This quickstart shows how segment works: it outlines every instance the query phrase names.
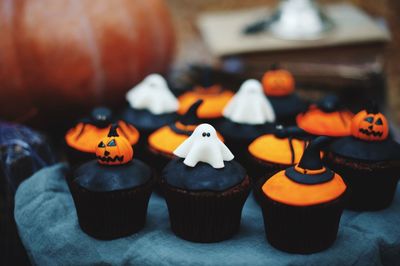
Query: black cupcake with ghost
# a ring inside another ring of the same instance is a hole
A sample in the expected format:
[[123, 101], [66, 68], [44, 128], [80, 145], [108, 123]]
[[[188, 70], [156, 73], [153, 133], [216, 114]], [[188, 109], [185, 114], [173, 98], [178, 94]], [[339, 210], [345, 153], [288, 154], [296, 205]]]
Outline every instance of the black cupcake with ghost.
[[244, 165], [246, 168], [247, 164], [245, 157], [248, 145], [256, 138], [264, 134], [273, 132], [275, 128], [275, 113], [270, 103], [263, 93], [261, 83], [256, 80], [252, 79], [244, 82], [239, 90], [227, 105], [223, 111], [224, 119], [218, 126], [219, 131], [225, 139], [225, 143], [231, 148], [233, 153]]
[[139, 152], [143, 149], [147, 141], [147, 137], [153, 132], [158, 129], [175, 121], [178, 117], [177, 112], [179, 105], [177, 98], [171, 92], [165, 79], [161, 75], [155, 74], [151, 74], [144, 79], [144, 80], [129, 91], [125, 96], [129, 106], [122, 112], [122, 119], [134, 125], [141, 133]]
[[233, 160], [233, 155], [225, 145], [220, 141], [214, 128], [208, 124], [201, 124], [194, 130], [193, 134], [173, 152], [180, 158], [173, 159], [165, 168], [162, 175], [161, 184], [168, 207], [172, 231], [178, 236], [189, 241], [200, 242], [218, 242], [232, 237], [239, 229], [242, 209], [250, 189], [250, 181], [243, 167]]

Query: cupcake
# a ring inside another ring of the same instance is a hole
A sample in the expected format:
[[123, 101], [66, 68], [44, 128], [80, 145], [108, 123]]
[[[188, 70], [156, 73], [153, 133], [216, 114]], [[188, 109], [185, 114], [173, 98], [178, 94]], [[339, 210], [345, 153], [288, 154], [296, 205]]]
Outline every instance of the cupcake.
[[262, 135], [273, 132], [275, 128], [275, 113], [270, 103], [263, 93], [261, 83], [256, 80], [252, 79], [244, 82], [241, 86], [239, 90], [227, 105], [223, 111], [224, 119], [219, 123], [218, 128], [219, 131], [225, 139], [225, 143], [232, 149], [233, 154], [237, 156], [245, 167], [247, 167], [247, 163], [245, 159], [247, 151], [247, 148], [253, 140]]
[[151, 170], [147, 165], [139, 160], [133, 158], [133, 150], [128, 140], [119, 135], [116, 127], [112, 127], [106, 137], [99, 141], [95, 153], [98, 160], [92, 160], [85, 163], [78, 167], [73, 173], [73, 180], [71, 186], [71, 191], [75, 205], [80, 227], [84, 232], [93, 237], [100, 239], [113, 239], [129, 235], [139, 231], [143, 228], [145, 223], [149, 198], [151, 194], [154, 180]]
[[65, 134], [65, 140], [67, 147], [68, 159], [73, 165], [87, 161], [91, 159], [96, 159], [94, 154], [98, 143], [110, 130], [112, 123], [117, 122], [118, 126], [117, 133], [125, 137], [132, 146], [138, 142], [139, 137], [139, 133], [136, 128], [122, 120], [116, 121], [115, 120], [110, 109], [103, 107], [98, 107], [93, 110], [89, 116], [82, 119], [72, 128]]
[[323, 99], [318, 103], [310, 106], [308, 110], [304, 113], [299, 114], [296, 118], [297, 125], [304, 130], [309, 133], [316, 136], [320, 136], [322, 135], [326, 136], [339, 137], [351, 135], [350, 130], [351, 120], [354, 114], [348, 110], [340, 106], [339, 101], [337, 97], [333, 95], [329, 95]]
[[178, 147], [173, 153], [180, 158], [174, 159], [167, 165], [162, 174], [161, 185], [168, 207], [171, 229], [178, 237], [195, 242], [218, 242], [232, 237], [239, 229], [242, 209], [250, 190], [250, 180], [242, 166], [233, 160], [234, 156], [218, 137], [214, 128], [208, 124], [201, 124], [194, 130], [193, 134]]
[[277, 68], [277, 66], [273, 66], [272, 68], [263, 75], [262, 81], [264, 92], [267, 96], [275, 112], [277, 124], [278, 123], [285, 125], [296, 125], [296, 116], [301, 113], [307, 110], [307, 103], [300, 98], [295, 91], [295, 81], [293, 75], [289, 71], [282, 69]]
[[282, 128], [284, 127], [278, 125], [274, 133], [272, 133], [263, 135], [255, 139], [248, 147], [248, 152], [253, 166], [249, 168], [249, 174], [254, 181], [271, 177], [274, 174], [281, 170], [283, 170], [298, 163], [305, 149], [309, 142], [304, 131], [296, 127]]
[[122, 113], [122, 119], [135, 126], [139, 130], [140, 134], [139, 149], [143, 148], [147, 141], [147, 137], [153, 132], [158, 129], [175, 121], [178, 117], [177, 112], [179, 104], [177, 100], [170, 90], [165, 79], [160, 75], [156, 74], [152, 74], [148, 76], [140, 83], [129, 91], [126, 95], [126, 99], [129, 105]]
[[387, 120], [384, 115], [380, 113], [374, 108], [370, 108], [370, 110], [363, 110], [354, 116], [352, 122], [351, 131], [352, 135], [338, 139], [331, 143], [326, 154], [326, 160], [328, 165], [337, 172], [342, 175], [349, 188], [349, 198], [347, 204], [348, 208], [356, 210], [379, 210], [388, 207], [392, 202], [400, 175], [400, 144], [394, 141], [389, 134], [389, 125]]
[[[161, 173], [162, 170], [166, 165], [174, 156], [173, 151], [191, 135], [196, 127], [196, 126], [200, 124], [200, 120], [197, 115], [197, 111], [201, 106], [203, 104], [203, 100], [198, 100], [192, 105], [184, 115], [180, 117], [178, 121], [170, 124], [159, 129], [150, 135], [148, 139], [148, 143], [146, 152], [148, 160], [152, 164], [153, 168], [157, 170], [157, 173]], [[219, 134], [219, 138], [222, 139], [222, 138]]]
[[260, 205], [262, 209], [264, 221], [266, 237], [269, 243], [276, 248], [280, 250], [292, 253], [300, 253], [304, 254], [317, 252], [325, 249], [332, 245], [336, 238], [341, 215], [343, 211], [344, 201], [346, 186], [342, 179], [338, 174], [323, 166], [320, 157], [320, 146], [325, 137], [321, 137], [310, 144], [307, 148], [298, 164], [285, 170], [280, 171], [269, 179], [259, 188], [260, 197], [261, 200]]
[[197, 110], [197, 115], [201, 120], [203, 122], [216, 122], [222, 118], [222, 112], [225, 106], [230, 100], [233, 96], [234, 93], [232, 91], [224, 89], [218, 85], [214, 85], [209, 87], [205, 87], [197, 86], [192, 90], [185, 93], [178, 97], [179, 103], [179, 108], [178, 113], [182, 115], [199, 99], [203, 100], [203, 105]]

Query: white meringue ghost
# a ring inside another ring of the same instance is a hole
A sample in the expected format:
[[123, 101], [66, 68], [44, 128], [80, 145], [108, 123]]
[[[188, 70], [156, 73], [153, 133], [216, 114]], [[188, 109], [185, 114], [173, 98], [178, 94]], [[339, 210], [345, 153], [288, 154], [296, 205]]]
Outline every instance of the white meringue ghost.
[[186, 159], [182, 162], [188, 166], [193, 167], [199, 162], [204, 162], [210, 164], [214, 168], [224, 168], [224, 161], [230, 161], [235, 157], [232, 153], [218, 137], [216, 131], [212, 125], [208, 124], [199, 124], [189, 138], [184, 141], [173, 153], [177, 156]]
[[139, 109], [146, 109], [152, 113], [157, 115], [167, 113], [175, 112], [178, 110], [179, 104], [177, 99], [172, 93], [168, 87], [167, 83], [161, 75], [157, 74], [152, 74], [147, 76], [143, 81], [131, 89], [126, 95], [126, 99], [129, 103], [132, 108]]
[[247, 124], [263, 124], [267, 122], [275, 122], [275, 113], [271, 104], [263, 92], [262, 86], [260, 82], [254, 79], [249, 79], [242, 84], [239, 90], [227, 104], [223, 111], [223, 116], [234, 122], [238, 123]]

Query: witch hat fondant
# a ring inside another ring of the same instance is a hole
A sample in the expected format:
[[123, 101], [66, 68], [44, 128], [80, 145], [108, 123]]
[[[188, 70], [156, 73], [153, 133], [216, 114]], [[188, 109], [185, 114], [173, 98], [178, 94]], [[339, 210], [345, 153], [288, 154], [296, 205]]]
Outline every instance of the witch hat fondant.
[[333, 178], [334, 174], [331, 170], [325, 167], [322, 162], [320, 153], [322, 146], [328, 142], [331, 138], [323, 136], [317, 138], [308, 145], [301, 158], [299, 162], [296, 166], [288, 168], [286, 172], [287, 177], [294, 181], [298, 183], [309, 184], [316, 184], [323, 183], [329, 181]]

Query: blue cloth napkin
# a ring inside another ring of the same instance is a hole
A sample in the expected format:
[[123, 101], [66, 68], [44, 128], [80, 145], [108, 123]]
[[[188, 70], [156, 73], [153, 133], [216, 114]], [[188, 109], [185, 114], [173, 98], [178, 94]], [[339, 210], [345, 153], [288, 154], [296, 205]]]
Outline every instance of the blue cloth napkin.
[[20, 185], [16, 195], [15, 218], [21, 238], [33, 264], [38, 265], [205, 265], [254, 265], [309, 265], [400, 265], [400, 187], [391, 208], [377, 212], [357, 212], [345, 211], [341, 221], [337, 240], [332, 247], [322, 252], [309, 255], [297, 255], [285, 253], [275, 249], [266, 242], [261, 211], [251, 194], [244, 207], [240, 232], [229, 240], [213, 244], [198, 244], [179, 239], [170, 230], [167, 208], [164, 199], [156, 194], [152, 195], [149, 206], [146, 228], [138, 233], [125, 238], [109, 241], [100, 241], [90, 237], [82, 232], [78, 224], [74, 205], [65, 178], [68, 168], [63, 163], [41, 170]]

